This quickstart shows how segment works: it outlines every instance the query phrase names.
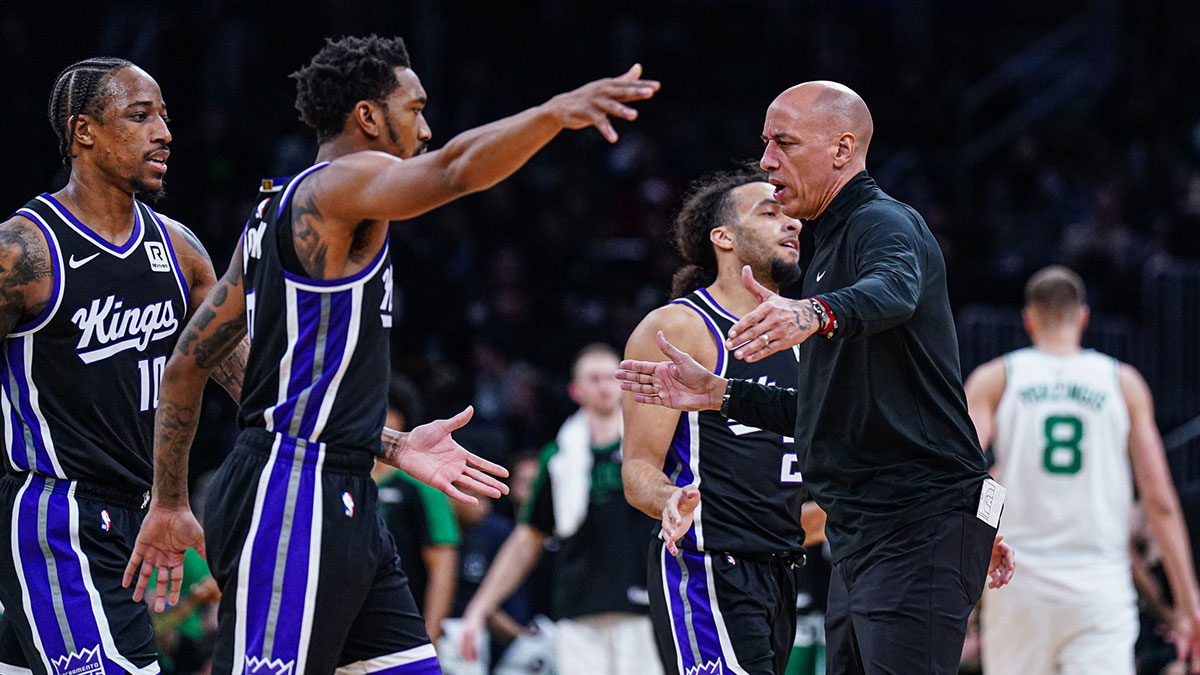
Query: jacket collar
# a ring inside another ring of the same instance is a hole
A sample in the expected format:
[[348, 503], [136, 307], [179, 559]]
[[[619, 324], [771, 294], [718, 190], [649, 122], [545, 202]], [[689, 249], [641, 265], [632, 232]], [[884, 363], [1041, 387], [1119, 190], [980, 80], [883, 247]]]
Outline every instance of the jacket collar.
[[865, 170], [856, 175], [847, 183], [843, 187], [833, 199], [823, 213], [811, 222], [806, 222], [815, 234], [825, 234], [844, 222], [851, 212], [868, 199], [878, 189], [876, 183]]

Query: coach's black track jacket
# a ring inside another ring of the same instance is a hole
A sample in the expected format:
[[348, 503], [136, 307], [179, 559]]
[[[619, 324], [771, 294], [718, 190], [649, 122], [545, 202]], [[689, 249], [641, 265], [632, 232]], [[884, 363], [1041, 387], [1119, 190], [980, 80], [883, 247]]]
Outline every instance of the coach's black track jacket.
[[800, 377], [795, 391], [734, 379], [730, 385], [729, 417], [745, 424], [785, 434], [793, 432], [804, 481], [828, 517], [826, 532], [836, 561], [921, 518], [972, 506], [979, 497], [979, 483], [987, 477], [985, 461], [968, 414], [962, 386], [957, 340], [947, 294], [944, 261], [938, 244], [919, 213], [885, 194], [864, 171], [845, 185], [822, 215], [807, 224], [815, 240], [812, 262], [804, 275], [802, 297], [817, 296], [827, 304], [838, 322], [832, 339], [813, 336], [800, 346]]

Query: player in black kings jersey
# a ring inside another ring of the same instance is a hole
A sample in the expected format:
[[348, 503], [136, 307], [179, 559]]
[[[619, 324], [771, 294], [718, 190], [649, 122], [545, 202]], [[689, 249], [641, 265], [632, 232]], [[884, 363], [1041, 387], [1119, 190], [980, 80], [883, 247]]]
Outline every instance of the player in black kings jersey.
[[[392, 317], [391, 264], [387, 246], [388, 221], [414, 217], [465, 194], [487, 188], [512, 173], [563, 129], [595, 126], [611, 141], [617, 140], [607, 115], [632, 119], [636, 113], [622, 103], [652, 97], [658, 83], [638, 79], [637, 66], [622, 77], [597, 81], [519, 114], [461, 134], [439, 151], [423, 153], [432, 134], [422, 114], [427, 97], [401, 40], [373, 37], [331, 41], [294, 77], [298, 83], [297, 109], [319, 136], [317, 163], [282, 185], [265, 189], [236, 249], [230, 267], [188, 326], [165, 371], [155, 430], [155, 485], [151, 507], [126, 573], [131, 578], [141, 564], [139, 590], [144, 587], [154, 565], [178, 570], [186, 547], [208, 545], [210, 567], [223, 592], [213, 672], [330, 673], [343, 665], [355, 672], [438, 672], [437, 661], [399, 566], [394, 545], [376, 514], [376, 488], [368, 476], [374, 455], [463, 501], [475, 502], [458, 487], [497, 497], [505, 487], [486, 472], [506, 473], [460, 448], [449, 435], [472, 415], [470, 409], [405, 433], [387, 433], [381, 446], [389, 367], [387, 342]], [[203, 377], [247, 331], [251, 340], [237, 448], [223, 466], [206, 515], [208, 541], [188, 509], [186, 469]]]
[[[0, 359], [6, 473], [0, 481], [0, 538], [12, 544], [0, 558], [0, 597], [6, 609], [0, 624], [0, 669], [4, 672], [159, 672], [147, 611], [121, 585], [121, 567], [131, 552], [151, 486], [152, 433], [160, 375], [184, 323], [216, 281], [210, 260], [192, 232], [138, 200], [162, 194], [171, 138], [163, 98], [157, 83], [142, 69], [121, 59], [94, 58], [71, 65], [57, 77], [48, 112], [70, 175], [64, 189], [35, 197], [0, 226], [0, 331], [5, 337]], [[244, 348], [213, 373], [232, 395], [239, 397]]]
[[[802, 562], [804, 535], [801, 520], [804, 486], [790, 438], [729, 421], [716, 411], [688, 412], [638, 404], [627, 396], [624, 406], [625, 458], [622, 473], [627, 497], [632, 505], [661, 520], [661, 540], [651, 547], [649, 583], [652, 615], [660, 654], [668, 673], [784, 673], [796, 625], [794, 564]], [[696, 356], [702, 365], [718, 375], [789, 386], [798, 376], [797, 355], [791, 349], [752, 364], [733, 359], [723, 345], [728, 329], [758, 301], [741, 283], [742, 267], [747, 265], [772, 287], [799, 279], [799, 221], [783, 215], [762, 173], [746, 170], [714, 174], [696, 183], [675, 220], [676, 245], [689, 264], [676, 274], [671, 303], [650, 313], [631, 335], [626, 348], [627, 359], [659, 359], [662, 335]]]

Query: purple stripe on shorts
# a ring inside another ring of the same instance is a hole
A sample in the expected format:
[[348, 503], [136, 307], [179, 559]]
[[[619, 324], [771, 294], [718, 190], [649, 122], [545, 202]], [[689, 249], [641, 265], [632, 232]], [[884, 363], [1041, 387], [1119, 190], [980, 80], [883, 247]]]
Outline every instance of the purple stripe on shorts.
[[685, 672], [696, 665], [690, 643], [689, 633], [686, 621], [685, 606], [680, 596], [680, 585], [682, 581], [682, 559], [669, 555], [664, 544], [661, 559], [665, 572], [665, 593], [674, 630], [675, 648], [682, 659], [682, 665]]
[[679, 559], [686, 567], [690, 576], [687, 588], [687, 593], [692, 612], [692, 626], [703, 664], [723, 658], [723, 653], [717, 632], [715, 616], [710, 601], [708, 582], [705, 566], [705, 554], [682, 550]]
[[269, 612], [275, 568], [292, 459], [295, 451], [295, 440], [282, 435], [275, 461], [264, 469], [270, 473], [253, 545], [250, 553], [249, 578], [237, 580], [247, 588], [246, 614], [246, 653], [260, 656], [263, 652], [263, 641]]
[[315, 447], [305, 454], [298, 482], [291, 534], [286, 555], [286, 566], [275, 633], [275, 642], [272, 648], [272, 655], [276, 658], [298, 658], [302, 624], [308, 591], [309, 575], [318, 572], [309, 556], [314, 525], [320, 527], [319, 522], [314, 524], [314, 490], [316, 486], [316, 473], [315, 468], [317, 452]]
[[21, 494], [14, 510], [14, 523], [17, 530], [17, 545], [19, 560], [19, 569], [27, 589], [32, 620], [37, 626], [43, 649], [49, 654], [63, 654], [67, 649], [52, 605], [52, 592], [47, 565], [39, 543], [38, 526], [38, 512], [39, 502], [44, 486], [44, 478], [35, 475]]
[[[67, 672], [93, 664], [100, 664], [106, 672], [121, 672], [122, 668], [112, 661], [100, 650], [84, 656], [83, 651], [96, 649], [103, 643], [85, 582], [82, 561], [72, 545], [71, 500], [67, 492], [67, 482], [48, 489], [46, 477], [34, 476], [18, 504], [17, 529], [21, 573], [26, 585], [37, 630], [47, 657], [58, 672]], [[44, 494], [46, 498], [45, 541], [55, 568], [56, 575], [53, 580], [39, 533], [39, 503]], [[76, 653], [69, 653], [54, 603], [55, 595], [61, 598], [63, 611]]]

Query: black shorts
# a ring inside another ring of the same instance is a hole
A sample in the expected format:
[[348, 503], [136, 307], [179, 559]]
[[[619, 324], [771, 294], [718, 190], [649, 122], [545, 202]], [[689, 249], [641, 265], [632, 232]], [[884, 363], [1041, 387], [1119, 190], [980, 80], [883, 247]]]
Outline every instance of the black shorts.
[[276, 675], [329, 674], [342, 667], [349, 673], [441, 673], [436, 657], [400, 565], [395, 544], [379, 517], [376, 487], [369, 474], [374, 461], [368, 453], [337, 453], [318, 445], [253, 428], [241, 431], [235, 449], [218, 470], [205, 511], [206, 548], [211, 572], [222, 592], [213, 673]]
[[0, 599], [6, 608], [0, 624], [0, 664], [9, 672], [86, 675], [125, 671], [147, 675], [159, 672], [153, 632], [146, 604], [132, 602], [132, 588], [122, 588], [122, 578], [143, 518], [145, 500], [142, 494], [56, 479], [33, 473], [8, 473], [0, 481], [0, 540], [8, 544], [0, 558]]
[[878, 673], [926, 673], [932, 675], [952, 675], [958, 672], [969, 614], [982, 593], [996, 529], [976, 517], [973, 510], [948, 512], [920, 520], [904, 527], [837, 562], [831, 576], [826, 622], [827, 672], [831, 675], [860, 675]]
[[650, 548], [648, 583], [651, 615], [656, 641], [667, 674], [744, 672], [750, 675], [780, 675], [784, 673], [794, 639], [796, 624], [796, 571], [788, 559], [768, 555], [751, 559], [734, 554], [681, 551], [678, 557], [671, 556], [662, 542], [654, 541]]

